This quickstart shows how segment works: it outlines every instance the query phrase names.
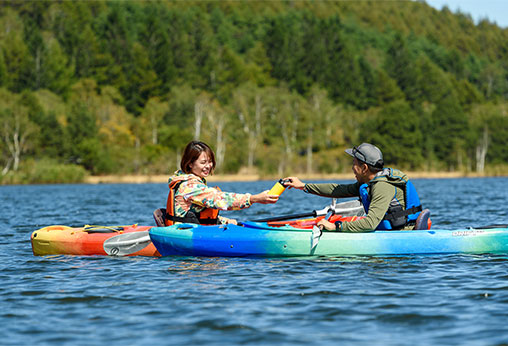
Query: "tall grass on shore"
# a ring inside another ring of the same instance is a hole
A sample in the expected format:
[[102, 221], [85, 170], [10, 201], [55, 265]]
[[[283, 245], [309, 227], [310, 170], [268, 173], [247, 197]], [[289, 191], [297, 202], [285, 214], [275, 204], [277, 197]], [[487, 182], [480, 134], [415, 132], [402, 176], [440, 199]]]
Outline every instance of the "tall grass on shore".
[[82, 166], [71, 164], [66, 164], [58, 163], [52, 160], [44, 160], [38, 161], [30, 160], [23, 164], [17, 172], [11, 171], [4, 175], [0, 175], [0, 185], [23, 184], [43, 184], [66, 183], [83, 183], [88, 173]]

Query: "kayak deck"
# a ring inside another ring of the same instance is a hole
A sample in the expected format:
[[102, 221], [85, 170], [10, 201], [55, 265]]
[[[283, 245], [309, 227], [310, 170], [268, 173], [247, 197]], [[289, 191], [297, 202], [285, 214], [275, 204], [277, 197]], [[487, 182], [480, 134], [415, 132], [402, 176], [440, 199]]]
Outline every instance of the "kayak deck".
[[[75, 228], [66, 226], [56, 225], [41, 228], [35, 231], [31, 234], [31, 242], [33, 254], [37, 256], [48, 255], [107, 255], [103, 246], [104, 242], [108, 239], [122, 234], [147, 231], [153, 226], [139, 226], [135, 225], [127, 226], [87, 226]], [[160, 256], [153, 244], [149, 243], [146, 247], [130, 255], [153, 256]]]
[[162, 256], [175, 255], [206, 256], [251, 256], [274, 257], [321, 255], [388, 255], [421, 254], [473, 253], [499, 253], [508, 252], [508, 228], [443, 230], [393, 231], [378, 231], [365, 233], [323, 232], [318, 245], [311, 251], [311, 229], [298, 229], [288, 225], [274, 228], [265, 223], [245, 222], [241, 225], [202, 226], [193, 224], [183, 224], [166, 227], [153, 227], [149, 232], [152, 241]]

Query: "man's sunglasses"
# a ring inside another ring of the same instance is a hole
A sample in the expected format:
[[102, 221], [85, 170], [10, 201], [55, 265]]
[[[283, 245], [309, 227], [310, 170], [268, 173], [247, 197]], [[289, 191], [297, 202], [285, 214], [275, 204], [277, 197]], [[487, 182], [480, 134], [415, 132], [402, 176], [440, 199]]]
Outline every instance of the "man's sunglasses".
[[[365, 163], [366, 163], [366, 155], [363, 153], [355, 146], [352, 151], [354, 156], [361, 161]], [[360, 155], [361, 157], [357, 156]]]

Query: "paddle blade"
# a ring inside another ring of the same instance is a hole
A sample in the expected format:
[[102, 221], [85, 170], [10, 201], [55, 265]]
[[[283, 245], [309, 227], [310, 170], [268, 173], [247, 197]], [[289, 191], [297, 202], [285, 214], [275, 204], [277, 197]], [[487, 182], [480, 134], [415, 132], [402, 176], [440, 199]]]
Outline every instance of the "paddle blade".
[[322, 234], [322, 232], [321, 228], [316, 225], [315, 225], [312, 230], [311, 243], [311, 250], [312, 252], [317, 245], [319, 241]]
[[132, 254], [141, 250], [148, 246], [151, 242], [148, 231], [141, 232], [135, 232], [120, 234], [116, 236], [110, 238], [105, 241], [103, 245], [104, 250], [108, 255], [119, 256], [124, 256]]

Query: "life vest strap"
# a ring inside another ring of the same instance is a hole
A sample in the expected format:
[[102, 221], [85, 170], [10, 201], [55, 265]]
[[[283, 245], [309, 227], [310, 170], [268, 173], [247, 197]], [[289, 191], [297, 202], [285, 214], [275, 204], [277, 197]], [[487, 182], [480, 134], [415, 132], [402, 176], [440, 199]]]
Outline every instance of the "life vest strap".
[[[180, 186], [183, 181], [178, 181], [176, 182], [171, 182], [169, 185], [169, 193], [167, 201], [166, 211], [165, 216], [165, 225], [170, 226], [176, 222], [187, 223], [196, 223], [204, 225], [215, 225], [219, 223], [218, 217], [219, 209], [204, 208], [201, 212], [197, 213], [188, 211], [185, 217], [178, 217], [173, 215], [175, 212], [175, 196], [176, 192]], [[216, 189], [221, 190], [217, 186]]]
[[389, 214], [386, 214], [383, 220], [393, 221], [401, 217], [402, 217], [414, 214], [423, 210], [421, 205], [404, 210], [398, 211], [396, 211]]

